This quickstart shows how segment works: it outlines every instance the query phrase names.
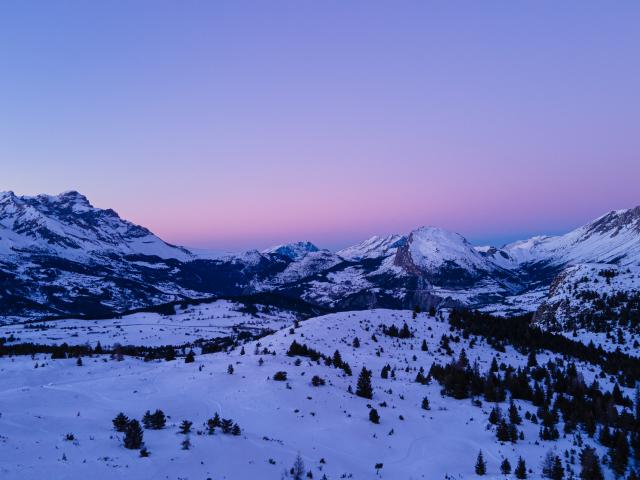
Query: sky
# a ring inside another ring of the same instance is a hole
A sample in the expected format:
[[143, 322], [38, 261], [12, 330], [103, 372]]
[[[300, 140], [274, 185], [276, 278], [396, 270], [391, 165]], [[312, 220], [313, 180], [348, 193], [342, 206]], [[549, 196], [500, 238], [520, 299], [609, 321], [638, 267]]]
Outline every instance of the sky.
[[459, 232], [476, 244], [500, 244], [534, 234], [566, 232], [608, 211], [640, 205], [640, 2], [544, 1], [241, 1], [38, 1], [0, 2], [0, 189], [27, 195], [79, 190], [97, 207], [115, 209], [121, 216], [148, 227], [167, 241], [193, 247], [234, 250], [308, 239], [325, 248], [340, 248], [375, 234], [404, 233], [420, 225], [434, 225]]

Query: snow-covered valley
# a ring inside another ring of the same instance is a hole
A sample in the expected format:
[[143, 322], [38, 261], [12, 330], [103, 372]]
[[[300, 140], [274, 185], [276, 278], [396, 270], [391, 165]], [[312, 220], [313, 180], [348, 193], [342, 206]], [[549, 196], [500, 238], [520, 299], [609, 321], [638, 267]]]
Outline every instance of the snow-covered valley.
[[267, 309], [259, 304], [254, 314], [246, 313], [244, 305], [224, 300], [177, 308], [177, 312], [173, 314], [146, 312], [136, 313], [117, 318], [96, 320], [74, 319], [43, 320], [35, 322], [13, 323], [0, 327], [0, 336], [10, 339], [9, 343], [32, 343], [53, 345], [65, 343], [72, 345], [113, 345], [117, 343], [124, 345], [156, 346], [189, 344], [198, 339], [205, 339], [234, 336], [243, 331], [255, 335], [268, 331], [275, 331], [293, 324], [296, 317], [293, 313], [276, 309]]

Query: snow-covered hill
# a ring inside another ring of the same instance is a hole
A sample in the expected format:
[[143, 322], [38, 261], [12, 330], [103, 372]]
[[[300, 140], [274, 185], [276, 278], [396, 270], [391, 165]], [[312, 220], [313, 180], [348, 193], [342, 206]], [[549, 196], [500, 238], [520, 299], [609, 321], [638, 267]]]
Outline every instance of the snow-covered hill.
[[537, 325], [546, 330], [562, 333], [571, 338], [578, 338], [585, 343], [591, 342], [608, 350], [620, 349], [633, 355], [637, 355], [640, 347], [640, 266], [634, 265], [624, 266], [591, 263], [575, 265], [564, 270], [554, 281], [550, 288], [549, 295], [537, 309], [534, 319]]
[[[289, 470], [298, 454], [313, 478], [392, 479], [475, 478], [474, 467], [479, 450], [484, 454], [488, 479], [503, 479], [499, 466], [507, 458], [514, 469], [520, 456], [526, 461], [530, 479], [541, 478], [541, 465], [549, 450], [560, 457], [565, 469], [579, 470], [577, 455], [584, 446], [592, 446], [601, 458], [607, 450], [588, 435], [569, 434], [552, 441], [539, 439], [538, 409], [527, 400], [514, 400], [522, 423], [516, 427], [523, 435], [516, 443], [496, 441], [496, 426], [487, 421], [492, 408], [499, 406], [506, 415], [510, 403], [473, 402], [442, 395], [442, 387], [433, 379], [427, 385], [415, 381], [421, 366], [427, 373], [433, 363], [446, 364], [462, 354], [481, 372], [489, 371], [493, 360], [523, 370], [530, 360], [509, 346], [502, 352], [495, 350], [480, 337], [462, 338], [442, 319], [421, 314], [414, 319], [409, 311], [376, 310], [339, 313], [312, 319], [229, 352], [195, 356], [194, 363], [154, 361], [125, 357], [121, 362], [106, 355], [84, 356], [80, 367], [75, 359], [52, 360], [48, 354], [0, 359], [0, 370], [3, 380], [0, 390], [0, 475], [6, 480], [46, 478], [139, 479], [165, 479], [210, 478], [236, 480], [250, 478], [273, 479], [289, 478]], [[139, 420], [145, 411], [161, 409], [168, 415], [166, 426], [159, 430], [145, 429], [143, 441], [151, 456], [141, 459], [138, 450], [124, 449], [122, 433], [115, 432], [111, 421], [118, 412]], [[332, 358], [338, 349], [343, 363], [349, 364], [354, 376], [347, 375], [342, 368], [306, 357], [286, 355], [294, 340]], [[241, 427], [240, 435], [207, 434], [207, 420], [216, 414], [233, 420]], [[355, 395], [358, 373], [365, 367], [372, 371], [372, 400]], [[406, 324], [413, 337], [395, 338], [382, 333], [387, 326]], [[588, 385], [598, 374], [589, 364], [575, 362]], [[541, 365], [556, 358], [552, 352], [537, 352], [537, 362]], [[179, 433], [182, 420], [194, 422], [188, 435]], [[372, 407], [380, 414], [378, 424], [369, 420]], [[455, 334], [458, 338], [443, 347], [443, 338]], [[275, 381], [276, 372], [286, 372], [286, 381]], [[612, 384], [604, 377], [600, 384], [610, 390]], [[606, 480], [614, 479], [610, 470], [605, 468]], [[386, 379], [380, 373], [389, 364]], [[560, 418], [558, 427], [562, 432], [564, 421]]]

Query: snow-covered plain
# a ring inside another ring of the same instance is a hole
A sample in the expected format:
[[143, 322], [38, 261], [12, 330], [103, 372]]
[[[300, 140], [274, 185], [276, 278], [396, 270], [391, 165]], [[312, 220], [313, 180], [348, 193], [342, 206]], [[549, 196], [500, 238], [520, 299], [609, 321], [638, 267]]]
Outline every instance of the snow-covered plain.
[[180, 345], [191, 343], [195, 340], [232, 336], [237, 329], [256, 334], [266, 330], [278, 330], [292, 324], [296, 318], [294, 314], [271, 308], [265, 311], [263, 306], [257, 306], [258, 313], [252, 315], [242, 310], [244, 305], [225, 300], [219, 300], [215, 302], [189, 306], [185, 308], [178, 307], [174, 316], [148, 312], [137, 313], [117, 318], [96, 320], [68, 319], [11, 324], [0, 327], [0, 337], [13, 338], [12, 343], [60, 344], [64, 342], [70, 345], [81, 345], [88, 344], [94, 346], [99, 342], [104, 346], [111, 346], [115, 344], [143, 346]]
[[[506, 456], [514, 467], [519, 455], [533, 471], [528, 478], [539, 478], [540, 462], [550, 448], [560, 455], [572, 446], [570, 437], [547, 443], [538, 439], [539, 426], [523, 420], [524, 439], [515, 444], [496, 442], [494, 427], [488, 428], [487, 417], [492, 404], [473, 406], [470, 401], [442, 397], [436, 381], [426, 386], [413, 382], [420, 366], [428, 370], [433, 362], [447, 363], [452, 358], [438, 348], [442, 335], [451, 333], [447, 321], [421, 313], [414, 320], [410, 311], [374, 310], [331, 314], [301, 322], [297, 328], [287, 327], [263, 339], [228, 353], [197, 355], [194, 363], [186, 364], [180, 359], [170, 362], [148, 362], [128, 357], [119, 362], [106, 356], [85, 357], [83, 366], [77, 366], [75, 359], [53, 360], [44, 355], [0, 358], [0, 479], [161, 479], [281, 479], [299, 452], [314, 478], [412, 479], [473, 478], [476, 455], [481, 448], [488, 466], [488, 478], [500, 478], [499, 463]], [[144, 432], [144, 441], [152, 456], [141, 459], [136, 451], [123, 448], [121, 436], [112, 429], [111, 419], [120, 411], [139, 420], [145, 411], [160, 408], [170, 417], [164, 430]], [[484, 372], [493, 358], [515, 366], [526, 366], [526, 357], [507, 347], [505, 354], [494, 351], [481, 339], [462, 339], [451, 343], [455, 358], [464, 347], [471, 362], [477, 359]], [[354, 372], [350, 378], [340, 370], [299, 357], [285, 355], [293, 339], [330, 356], [337, 348]], [[239, 423], [243, 430], [241, 436], [197, 434], [216, 412]], [[367, 400], [348, 393], [363, 365], [373, 371], [374, 400]], [[390, 338], [381, 333], [381, 325], [408, 323], [415, 336], [409, 339]], [[184, 418], [194, 422], [190, 450], [182, 450], [177, 426]], [[591, 366], [578, 364], [588, 384], [598, 372]], [[379, 372], [386, 363], [396, 370], [396, 378], [381, 379]], [[369, 405], [376, 407], [381, 417], [380, 425], [368, 421]], [[327, 381], [325, 386], [313, 387], [310, 380], [315, 374]], [[272, 380], [277, 371], [287, 371], [287, 382]], [[522, 412], [534, 410], [530, 403], [516, 401]], [[432, 409], [421, 410], [421, 400], [427, 395]], [[539, 363], [556, 356], [540, 353]], [[234, 374], [227, 373], [228, 365], [234, 366]], [[420, 350], [424, 339], [429, 351]], [[75, 440], [64, 440], [70, 432]], [[357, 336], [360, 346], [352, 346]], [[49, 335], [47, 330], [33, 334]], [[600, 384], [610, 386], [605, 378]]]

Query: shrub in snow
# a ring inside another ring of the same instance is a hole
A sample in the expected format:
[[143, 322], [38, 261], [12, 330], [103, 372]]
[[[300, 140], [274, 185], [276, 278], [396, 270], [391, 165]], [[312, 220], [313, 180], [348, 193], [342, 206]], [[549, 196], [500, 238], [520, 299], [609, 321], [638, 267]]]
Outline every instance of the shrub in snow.
[[376, 409], [372, 407], [369, 413], [369, 419], [372, 423], [377, 424], [379, 424], [380, 418], [380, 417]]
[[142, 420], [144, 428], [158, 430], [163, 428], [166, 424], [166, 417], [162, 410], [157, 409], [152, 415], [148, 409], [145, 413]]
[[277, 371], [273, 376], [273, 380], [278, 381], [286, 381], [287, 379], [287, 372], [283, 371]]
[[191, 430], [192, 422], [187, 420], [183, 420], [180, 426], [180, 433], [183, 434], [188, 434]]

